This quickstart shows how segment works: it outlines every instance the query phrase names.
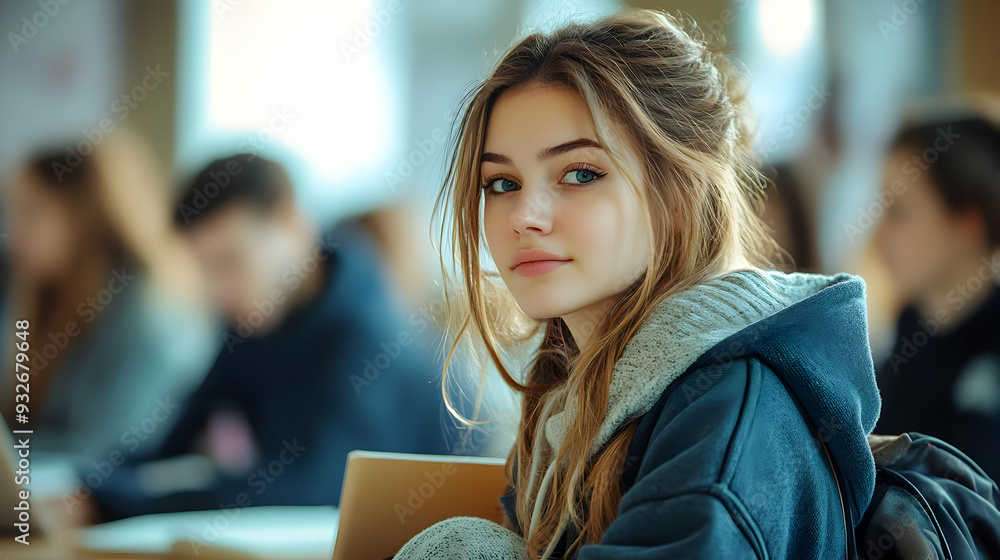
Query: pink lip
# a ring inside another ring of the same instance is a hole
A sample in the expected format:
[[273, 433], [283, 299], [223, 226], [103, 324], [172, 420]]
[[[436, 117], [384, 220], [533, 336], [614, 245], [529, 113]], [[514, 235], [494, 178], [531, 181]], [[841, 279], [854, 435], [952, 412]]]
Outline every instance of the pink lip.
[[544, 260], [540, 261], [528, 261], [521, 264], [514, 268], [514, 272], [524, 277], [530, 277], [548, 273], [571, 261], [567, 260], [557, 261], [553, 260]]
[[571, 261], [572, 259], [563, 258], [543, 250], [537, 249], [523, 249], [516, 252], [512, 260], [511, 267], [514, 272], [522, 276], [527, 277], [535, 276], [548, 273]]

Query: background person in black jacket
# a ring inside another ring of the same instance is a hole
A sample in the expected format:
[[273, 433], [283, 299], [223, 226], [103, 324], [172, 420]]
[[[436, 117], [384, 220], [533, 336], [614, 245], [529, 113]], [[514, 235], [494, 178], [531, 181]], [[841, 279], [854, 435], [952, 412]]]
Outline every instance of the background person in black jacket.
[[193, 179], [177, 208], [176, 221], [187, 231], [207, 275], [214, 304], [228, 324], [220, 354], [200, 388], [173, 414], [171, 431], [161, 446], [151, 449], [143, 444], [142, 429], [121, 439], [124, 464], [93, 465], [79, 474], [84, 488], [66, 501], [68, 508], [96, 506], [98, 517], [105, 520], [140, 514], [254, 505], [337, 505], [348, 451], [355, 449], [446, 454], [449, 450], [441, 420], [440, 369], [431, 359], [428, 321], [403, 320], [382, 278], [375, 247], [360, 230], [346, 225], [320, 235], [295, 205], [290, 178], [280, 165], [258, 156], [239, 154], [212, 162]]
[[900, 315], [894, 350], [877, 371], [883, 399], [881, 416], [876, 431], [884, 434], [916, 431], [941, 438], [971, 456], [994, 479], [1000, 478], [1000, 447], [996, 444], [1000, 427], [1000, 290], [997, 286], [1000, 266], [1000, 132], [995, 125], [980, 117], [961, 120], [945, 120], [910, 126], [897, 134], [886, 163], [884, 200], [889, 202], [875, 239], [906, 307]]

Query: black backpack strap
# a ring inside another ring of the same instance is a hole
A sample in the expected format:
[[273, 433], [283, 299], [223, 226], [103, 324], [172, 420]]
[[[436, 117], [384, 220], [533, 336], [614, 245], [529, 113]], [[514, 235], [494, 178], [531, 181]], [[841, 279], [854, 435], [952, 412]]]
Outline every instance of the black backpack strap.
[[845, 501], [843, 491], [840, 482], [839, 470], [834, 462], [826, 441], [821, 439], [822, 446], [826, 457], [830, 465], [837, 489], [844, 521], [845, 539], [845, 553], [847, 560], [854, 560], [858, 558], [856, 547], [854, 528], [848, 505]]

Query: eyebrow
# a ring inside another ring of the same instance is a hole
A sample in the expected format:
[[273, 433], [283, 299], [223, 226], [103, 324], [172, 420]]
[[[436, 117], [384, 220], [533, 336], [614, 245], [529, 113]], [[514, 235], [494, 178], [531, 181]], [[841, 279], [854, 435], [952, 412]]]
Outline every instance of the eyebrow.
[[[566, 142], [553, 147], [546, 148], [537, 154], [538, 160], [546, 160], [571, 151], [582, 148], [591, 147], [603, 149], [603, 146], [597, 141], [587, 138], [578, 138], [578, 139]], [[505, 155], [488, 152], [484, 152], [481, 159], [483, 163], [512, 164], [511, 158]]]

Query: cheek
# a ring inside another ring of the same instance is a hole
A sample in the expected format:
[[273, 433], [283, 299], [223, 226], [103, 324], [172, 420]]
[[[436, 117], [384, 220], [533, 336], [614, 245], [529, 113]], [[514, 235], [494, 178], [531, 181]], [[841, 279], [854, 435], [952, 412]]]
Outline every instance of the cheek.
[[887, 226], [884, 238], [881, 244], [892, 265], [903, 275], [925, 276], [944, 266], [952, 252], [950, 245], [951, 235], [946, 223], [934, 212], [915, 212], [904, 219]]
[[482, 216], [484, 234], [489, 251], [495, 262], [506, 257], [507, 247], [512, 236], [508, 227], [508, 214], [501, 201], [486, 202]]
[[616, 244], [616, 238], [620, 233], [622, 217], [612, 205], [600, 200], [594, 201], [580, 201], [564, 205], [560, 225], [572, 247], [575, 257], [585, 261], [591, 255], [605, 254], [608, 248]]
[[74, 243], [68, 219], [60, 219], [55, 213], [45, 213], [40, 215], [22, 230], [23, 235], [21, 248], [25, 256], [47, 271], [51, 271], [70, 260], [73, 250]]
[[212, 281], [213, 295], [217, 305], [224, 314], [231, 316], [243, 316], [253, 308], [248, 306], [253, 298], [258, 295], [248, 288], [253, 278], [252, 274], [234, 267], [218, 268], [214, 273]]
[[645, 267], [647, 248], [644, 221], [637, 202], [630, 197], [597, 196], [578, 199], [563, 214], [562, 227], [571, 241], [573, 254], [580, 257], [581, 265], [596, 277], [606, 280], [612, 280], [619, 284], [627, 283]]

